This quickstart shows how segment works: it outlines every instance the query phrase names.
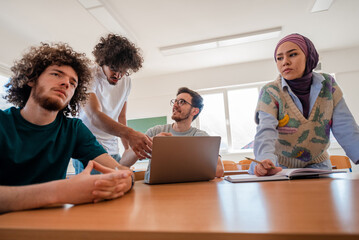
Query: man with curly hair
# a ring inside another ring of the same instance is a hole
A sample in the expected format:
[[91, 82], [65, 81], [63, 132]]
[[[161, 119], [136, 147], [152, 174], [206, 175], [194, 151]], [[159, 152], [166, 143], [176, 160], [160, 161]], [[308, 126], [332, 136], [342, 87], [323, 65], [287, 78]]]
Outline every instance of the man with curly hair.
[[[140, 160], [149, 157], [152, 145], [152, 140], [147, 136], [126, 126], [126, 115], [127, 101], [131, 88], [131, 84], [130, 73], [136, 72], [142, 67], [143, 59], [138, 48], [126, 38], [115, 34], [109, 34], [105, 37], [102, 37], [99, 42], [94, 48], [93, 52], [96, 64], [92, 67], [92, 71], [94, 80], [93, 84], [89, 90], [89, 100], [80, 113], [80, 118], [96, 137], [100, 144], [106, 149], [108, 153], [119, 162], [121, 158], [119, 151], [118, 137], [120, 137], [126, 151], [129, 149], [129, 145]], [[73, 165], [77, 174], [83, 170], [83, 163], [73, 158]], [[94, 171], [91, 173], [98, 173]]]
[[[11, 69], [13, 74], [7, 86], [8, 90], [7, 100], [16, 106], [0, 112], [0, 150], [1, 154], [0, 183], [0, 212], [12, 211], [40, 207], [55, 204], [63, 204], [67, 203], [76, 204], [101, 201], [107, 199], [118, 198], [130, 190], [133, 184], [131, 171], [117, 163], [113, 158], [109, 156], [90, 131], [79, 119], [67, 117], [70, 113], [73, 117], [77, 114], [80, 104], [85, 102], [87, 85], [92, 78], [88, 66], [89, 61], [84, 54], [79, 54], [66, 44], [47, 44], [43, 43], [39, 46], [31, 48]], [[86, 169], [80, 174], [65, 180], [67, 167], [71, 157], [75, 157], [87, 164]], [[105, 174], [93, 176], [89, 174], [93, 168]]]

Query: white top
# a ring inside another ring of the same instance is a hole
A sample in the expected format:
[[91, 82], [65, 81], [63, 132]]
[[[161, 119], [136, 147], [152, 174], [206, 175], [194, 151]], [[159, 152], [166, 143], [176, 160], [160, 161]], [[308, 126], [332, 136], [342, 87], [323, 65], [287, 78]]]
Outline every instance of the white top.
[[[131, 79], [125, 75], [122, 79], [118, 81], [116, 85], [111, 85], [108, 81], [101, 67], [96, 65], [91, 68], [94, 79], [91, 86], [87, 92], [90, 93], [95, 93], [100, 103], [102, 108], [102, 112], [117, 122], [118, 122], [118, 118], [126, 101], [127, 101], [131, 88]], [[91, 124], [90, 120], [84, 111], [80, 111], [80, 118], [84, 123], [91, 131], [95, 136], [99, 142], [106, 150], [110, 155], [117, 154], [119, 153], [118, 141], [118, 137], [104, 132]]]

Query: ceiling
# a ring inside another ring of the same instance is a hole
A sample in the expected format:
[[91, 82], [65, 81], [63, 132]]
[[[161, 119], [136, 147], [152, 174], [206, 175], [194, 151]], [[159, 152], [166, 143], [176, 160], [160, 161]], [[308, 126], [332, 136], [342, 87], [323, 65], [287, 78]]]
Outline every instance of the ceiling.
[[[297, 32], [309, 37], [314, 43], [319, 51], [326, 51], [359, 46], [359, 32], [357, 26], [359, 22], [359, 0], [334, 0], [329, 10], [315, 13], [310, 13], [315, 0], [100, 0], [109, 12], [126, 31], [126, 36], [136, 43], [143, 51], [145, 61], [144, 67], [134, 76], [138, 78], [151, 77], [172, 73], [272, 58], [275, 45], [281, 37], [291, 33]], [[91, 52], [100, 37], [108, 33], [107, 29], [83, 7], [78, 0], [0, 0], [0, 66], [3, 70], [10, 67], [15, 59], [19, 58], [26, 48], [39, 42], [60, 41], [69, 43], [75, 50], [86, 53], [88, 57], [93, 58]], [[168, 46], [244, 33], [282, 26], [282, 33], [278, 38], [233, 46], [168, 56], [162, 55], [158, 48]]]

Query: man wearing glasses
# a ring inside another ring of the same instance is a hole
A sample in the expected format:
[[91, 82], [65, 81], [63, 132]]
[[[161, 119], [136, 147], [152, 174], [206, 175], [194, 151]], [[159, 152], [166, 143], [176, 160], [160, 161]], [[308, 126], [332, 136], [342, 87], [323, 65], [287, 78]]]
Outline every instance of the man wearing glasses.
[[[185, 87], [183, 87], [178, 90], [176, 99], [172, 99], [170, 103], [172, 107], [172, 118], [175, 122], [172, 124], [158, 125], [147, 130], [146, 133], [149, 137], [160, 136], [209, 136], [205, 131], [195, 128], [191, 126], [192, 121], [196, 119], [202, 110], [204, 105], [203, 102], [203, 98], [196, 92], [192, 90]], [[133, 151], [129, 150], [124, 152], [124, 154], [120, 164], [129, 167], [133, 165], [138, 159]], [[224, 172], [222, 161], [219, 156], [218, 160], [216, 173], [216, 177], [222, 177]]]
[[[112, 157], [119, 161], [121, 158], [118, 145], [118, 137], [120, 137], [125, 149], [131, 147], [133, 151], [139, 159], [147, 158], [151, 152], [152, 140], [147, 136], [126, 126], [126, 113], [127, 101], [131, 88], [131, 80], [129, 76], [131, 72], [136, 72], [142, 67], [143, 59], [138, 48], [126, 38], [115, 34], [109, 34], [106, 38], [102, 37], [99, 42], [94, 48], [93, 52], [96, 64], [92, 68], [92, 72], [94, 80], [92, 86], [88, 91], [89, 95], [89, 99], [80, 114], [80, 118], [96, 137], [98, 141]], [[73, 165], [77, 174], [84, 170], [83, 163], [73, 158]], [[95, 171], [91, 173], [99, 173]]]

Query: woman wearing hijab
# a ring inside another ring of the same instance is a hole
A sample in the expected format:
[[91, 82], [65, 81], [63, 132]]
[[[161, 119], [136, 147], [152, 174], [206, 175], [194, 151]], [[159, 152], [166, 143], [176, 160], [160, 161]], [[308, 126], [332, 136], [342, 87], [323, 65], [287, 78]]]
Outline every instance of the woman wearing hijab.
[[274, 56], [280, 76], [276, 80], [265, 85], [261, 91], [257, 106], [255, 120], [258, 125], [254, 145], [254, 152], [256, 159], [260, 160], [262, 164], [251, 163], [249, 172], [258, 176], [272, 175], [280, 171], [284, 168], [309, 168], [332, 169], [327, 150], [329, 146], [330, 130], [332, 130], [334, 136], [353, 162], [359, 163], [359, 129], [344, 100], [342, 92], [332, 76], [328, 74], [321, 74], [313, 72], [318, 62], [319, 56], [312, 42], [307, 38], [299, 34], [291, 34], [280, 40], [275, 49]]

